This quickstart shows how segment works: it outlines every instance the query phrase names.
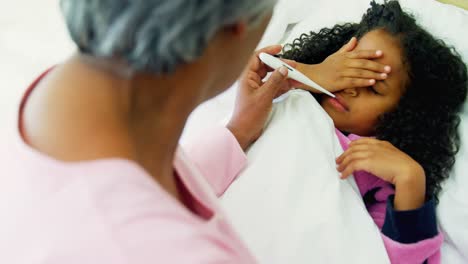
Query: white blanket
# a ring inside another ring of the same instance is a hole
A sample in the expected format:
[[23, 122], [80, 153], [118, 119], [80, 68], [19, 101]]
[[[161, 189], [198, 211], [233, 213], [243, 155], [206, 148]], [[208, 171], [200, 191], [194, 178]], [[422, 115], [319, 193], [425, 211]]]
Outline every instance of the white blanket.
[[353, 179], [341, 181], [336, 170], [335, 159], [343, 151], [335, 134], [332, 121], [315, 100], [308, 92], [296, 90], [289, 93], [287, 97], [276, 103], [263, 135], [248, 151], [249, 166], [232, 185], [223, 197], [223, 203], [234, 225], [261, 263], [389, 263], [379, 232], [366, 210]]
[[[302, 34], [311, 30], [317, 30], [323, 27], [330, 27], [337, 23], [354, 21], [358, 22], [369, 5], [370, 0], [337, 0], [333, 1], [325, 0], [279, 0], [272, 20], [258, 48], [284, 41], [288, 42]], [[468, 102], [463, 115], [460, 130], [462, 145], [452, 175], [444, 184], [438, 208], [438, 220], [445, 239], [442, 249], [442, 263], [459, 264], [468, 263], [468, 226], [466, 222], [468, 218], [468, 179], [467, 175], [468, 167]], [[432, 33], [455, 47], [462, 56], [465, 62], [468, 62], [468, 38], [466, 34], [466, 28], [468, 24], [468, 11], [463, 10], [431, 0], [399, 0], [404, 9], [416, 15], [417, 20]], [[200, 133], [214, 122], [218, 122], [230, 115], [234, 104], [236, 84], [232, 89], [199, 107], [191, 116], [183, 137], [189, 139], [188, 135]], [[281, 241], [285, 242], [283, 247], [298, 247], [293, 242], [302, 243], [302, 239], [284, 240], [279, 235], [272, 237], [267, 231], [282, 227], [273, 218], [261, 225], [252, 223], [252, 232], [256, 232], [256, 228], [268, 234], [271, 239], [268, 243], [278, 245]], [[251, 191], [236, 205], [232, 205], [233, 201], [226, 200], [227, 205], [234, 207], [228, 211], [238, 211], [239, 215], [232, 216], [236, 222], [241, 222], [239, 218], [251, 218], [252, 212], [239, 209], [244, 201], [255, 202], [260, 195]], [[256, 214], [264, 213], [269, 209], [276, 210], [276, 207], [266, 207], [261, 209], [255, 210]], [[380, 263], [370, 258], [371, 250], [367, 250], [368, 260], [362, 263]], [[293, 207], [291, 211], [283, 210], [281, 214], [296, 214], [298, 209]], [[297, 24], [290, 33], [285, 37], [288, 26]], [[287, 182], [283, 179], [278, 183], [296, 186], [294, 182]], [[252, 234], [247, 234], [253, 249], [261, 246], [252, 245]], [[284, 157], [286, 152], [281, 150], [276, 155]], [[272, 192], [263, 194], [275, 197], [280, 194], [276, 194]], [[316, 201], [310, 201], [309, 207], [315, 206]], [[304, 229], [313, 229], [314, 222]], [[270, 185], [269, 189], [274, 182], [263, 182]], [[275, 206], [266, 203], [261, 206]], [[281, 206], [289, 208], [284, 202]], [[252, 187], [246, 186], [246, 192]], [[315, 237], [319, 242], [322, 237]], [[296, 263], [291, 260], [287, 263]], [[258, 185], [251, 188], [259, 188]]]

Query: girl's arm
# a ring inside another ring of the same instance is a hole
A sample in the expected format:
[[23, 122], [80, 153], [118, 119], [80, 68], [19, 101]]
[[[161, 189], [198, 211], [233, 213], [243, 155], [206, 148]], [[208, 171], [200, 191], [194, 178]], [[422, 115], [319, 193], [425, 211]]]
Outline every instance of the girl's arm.
[[435, 211], [435, 205], [433, 200], [425, 201], [425, 178], [424, 171], [418, 163], [389, 143], [369, 138], [363, 138], [352, 142], [346, 150], [337, 160], [338, 168], [344, 179], [353, 172], [357, 183], [366, 203], [367, 209], [377, 225], [381, 228], [383, 240], [389, 256], [392, 263], [400, 263], [417, 264], [426, 262], [431, 263], [440, 263], [440, 249], [443, 239], [442, 234], [438, 233]]
[[[383, 56], [382, 50], [353, 50], [357, 45], [358, 40], [354, 37], [347, 43], [341, 49], [327, 57], [324, 61], [318, 64], [307, 64], [297, 63], [296, 69], [303, 73], [315, 82], [331, 92], [336, 92], [348, 88], [367, 87], [374, 84], [378, 81], [386, 79], [391, 70], [390, 66], [379, 63], [374, 60]], [[298, 88], [308, 90], [317, 94], [318, 91], [300, 83], [295, 85]]]
[[387, 252], [392, 263], [400, 263], [417, 264], [421, 263], [436, 264], [440, 264], [440, 250], [443, 240], [442, 234], [438, 232], [436, 217], [434, 200], [432, 199], [419, 208], [413, 210], [401, 211], [395, 210], [393, 202], [395, 196], [390, 196], [387, 201], [385, 219], [381, 230], [383, 239]]
[[392, 264], [393, 263], [399, 263], [418, 264], [423, 263], [436, 264], [440, 263], [440, 250], [443, 240], [442, 234], [438, 231], [436, 217], [434, 200], [432, 199], [423, 204], [421, 207], [411, 210], [400, 211], [395, 209], [394, 204], [394, 190], [391, 185], [366, 172], [356, 172], [355, 177], [356, 181], [361, 191], [367, 191], [364, 195], [364, 199], [369, 213], [376, 224], [381, 230], [383, 241]]

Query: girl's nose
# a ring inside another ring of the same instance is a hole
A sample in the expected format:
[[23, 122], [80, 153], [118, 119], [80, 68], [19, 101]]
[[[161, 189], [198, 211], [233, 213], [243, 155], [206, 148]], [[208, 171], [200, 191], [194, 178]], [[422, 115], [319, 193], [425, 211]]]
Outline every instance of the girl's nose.
[[344, 89], [343, 92], [348, 95], [351, 96], [355, 97], [359, 95], [359, 93], [357, 89], [355, 88], [346, 88], [348, 89]]

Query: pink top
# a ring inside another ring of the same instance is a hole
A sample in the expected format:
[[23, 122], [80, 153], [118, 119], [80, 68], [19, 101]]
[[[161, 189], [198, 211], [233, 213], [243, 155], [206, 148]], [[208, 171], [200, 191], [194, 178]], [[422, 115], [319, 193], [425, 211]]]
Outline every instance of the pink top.
[[[141, 167], [132, 161], [120, 159], [106, 159], [83, 162], [64, 162], [53, 159], [29, 147], [22, 139], [19, 130], [13, 141], [1, 150], [0, 158], [4, 173], [0, 179], [0, 263], [48, 264], [79, 263], [116, 263], [255, 263], [254, 258], [225, 218], [215, 193], [222, 194], [246, 163], [246, 156], [231, 133], [226, 128], [220, 127], [210, 131], [209, 140], [196, 142], [202, 151], [192, 157], [198, 165], [194, 165], [181, 148], [176, 151], [174, 168], [186, 197], [193, 206], [192, 212], [170, 195]], [[210, 186], [205, 179], [209, 180], [215, 191]], [[29, 90], [36, 86], [36, 81]], [[197, 169], [202, 164], [203, 170]], [[28, 91], [23, 102], [27, 99]]]

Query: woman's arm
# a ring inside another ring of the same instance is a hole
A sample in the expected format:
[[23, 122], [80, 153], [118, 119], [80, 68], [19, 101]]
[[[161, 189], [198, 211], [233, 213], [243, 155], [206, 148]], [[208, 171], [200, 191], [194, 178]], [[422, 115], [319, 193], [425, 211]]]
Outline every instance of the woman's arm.
[[[261, 135], [265, 123], [272, 108], [272, 102], [274, 98], [290, 89], [292, 84], [287, 81], [287, 69], [281, 69], [274, 71], [266, 82], [262, 81], [271, 69], [262, 63], [258, 57], [259, 52], [265, 52], [271, 54], [276, 54], [282, 50], [280, 45], [268, 47], [258, 51], [252, 57], [248, 65], [240, 78], [238, 92], [234, 112], [232, 117], [226, 128], [220, 127], [209, 130], [195, 141], [191, 143], [187, 144], [186, 151], [189, 156], [198, 167], [206, 179], [213, 188], [218, 196], [222, 195], [245, 165], [247, 161], [244, 151]], [[294, 62], [288, 62], [291, 66], [295, 66]]]
[[247, 158], [237, 139], [227, 128], [221, 126], [206, 130], [204, 134], [189, 142], [183, 147], [192, 162], [196, 165], [215, 192], [217, 196], [221, 196], [235, 179], [239, 173], [247, 165]]

